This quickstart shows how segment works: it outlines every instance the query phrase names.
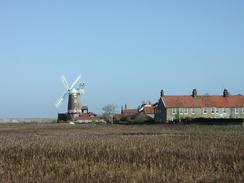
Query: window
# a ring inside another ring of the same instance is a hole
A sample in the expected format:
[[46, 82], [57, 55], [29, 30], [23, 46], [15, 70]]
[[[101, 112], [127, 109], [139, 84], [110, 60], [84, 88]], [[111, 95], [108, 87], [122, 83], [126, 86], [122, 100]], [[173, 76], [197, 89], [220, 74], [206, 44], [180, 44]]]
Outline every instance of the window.
[[184, 108], [184, 113], [187, 114], [188, 114], [188, 108]]
[[212, 108], [211, 113], [214, 114], [215, 112], [215, 108]]
[[172, 114], [176, 114], [176, 108], [172, 108]]
[[244, 115], [244, 108], [242, 108], [242, 112]]
[[235, 108], [235, 114], [239, 114], [239, 108]]
[[216, 108], [215, 111], [217, 115], [219, 112], [219, 108]]
[[227, 113], [227, 109], [225, 107], [223, 110], [224, 115], [225, 114]]
[[195, 108], [190, 109], [192, 110], [192, 114], [195, 114]]
[[208, 108], [204, 108], [203, 113], [206, 114], [208, 113]]
[[183, 114], [183, 108], [180, 108], [180, 114]]

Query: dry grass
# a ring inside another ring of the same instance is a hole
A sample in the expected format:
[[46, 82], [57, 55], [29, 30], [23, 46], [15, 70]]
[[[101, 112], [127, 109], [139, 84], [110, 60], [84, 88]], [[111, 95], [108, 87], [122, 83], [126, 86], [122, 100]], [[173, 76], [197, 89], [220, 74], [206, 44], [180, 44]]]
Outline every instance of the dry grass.
[[0, 182], [244, 182], [244, 126], [169, 126], [161, 125], [123, 126], [117, 125], [111, 126], [99, 125], [101, 126], [86, 125], [44, 124], [2, 124], [0, 127]]

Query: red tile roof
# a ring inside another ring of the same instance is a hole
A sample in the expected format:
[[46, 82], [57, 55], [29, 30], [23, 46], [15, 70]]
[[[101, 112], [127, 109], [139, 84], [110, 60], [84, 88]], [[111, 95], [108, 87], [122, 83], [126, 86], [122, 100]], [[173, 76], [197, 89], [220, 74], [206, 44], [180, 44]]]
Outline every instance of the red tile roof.
[[152, 106], [145, 106], [144, 109], [144, 113], [147, 114], [154, 114], [154, 107]]
[[166, 107], [179, 107], [194, 108], [213, 107], [226, 108], [231, 107], [229, 108], [236, 107], [244, 107], [244, 96], [239, 95], [237, 96], [230, 96], [226, 97], [220, 96], [199, 96], [195, 97], [189, 96], [166, 96], [162, 97], [162, 98], [165, 103]]
[[77, 118], [80, 120], [95, 120], [100, 119], [96, 116], [95, 116], [88, 114], [82, 114]]
[[138, 113], [138, 110], [136, 109], [124, 109], [122, 112], [123, 115], [133, 115]]
[[98, 116], [94, 113], [90, 112], [88, 113], [80, 114], [79, 118], [77, 119], [83, 120], [96, 119], [97, 117]]

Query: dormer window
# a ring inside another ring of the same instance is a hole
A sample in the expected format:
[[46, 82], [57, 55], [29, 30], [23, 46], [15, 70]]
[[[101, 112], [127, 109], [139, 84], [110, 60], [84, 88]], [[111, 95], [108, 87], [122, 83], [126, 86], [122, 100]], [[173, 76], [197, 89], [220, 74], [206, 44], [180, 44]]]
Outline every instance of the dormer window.
[[208, 113], [208, 108], [204, 108], [203, 113], [206, 114]]
[[214, 114], [215, 112], [215, 108], [212, 108], [211, 113]]
[[235, 108], [235, 114], [239, 114], [239, 108]]

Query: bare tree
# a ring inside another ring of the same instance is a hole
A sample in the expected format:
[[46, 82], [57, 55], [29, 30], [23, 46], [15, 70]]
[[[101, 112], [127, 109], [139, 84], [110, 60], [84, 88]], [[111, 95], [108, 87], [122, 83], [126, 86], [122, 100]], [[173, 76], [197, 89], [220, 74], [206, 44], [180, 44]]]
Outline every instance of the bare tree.
[[105, 105], [102, 109], [103, 111], [103, 115], [106, 121], [113, 123], [113, 120], [117, 106], [113, 104], [107, 104], [109, 105]]

